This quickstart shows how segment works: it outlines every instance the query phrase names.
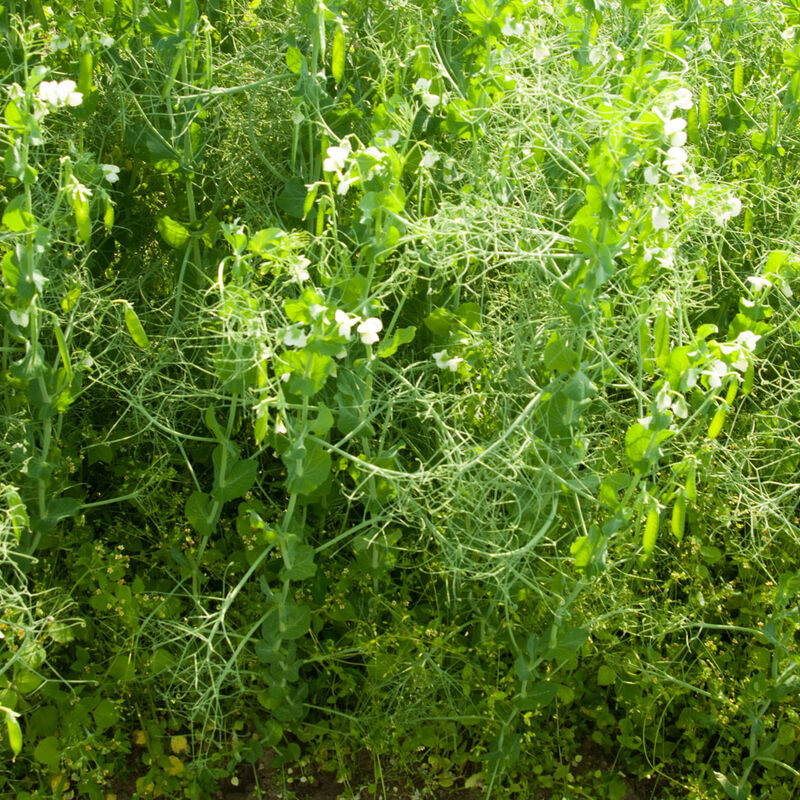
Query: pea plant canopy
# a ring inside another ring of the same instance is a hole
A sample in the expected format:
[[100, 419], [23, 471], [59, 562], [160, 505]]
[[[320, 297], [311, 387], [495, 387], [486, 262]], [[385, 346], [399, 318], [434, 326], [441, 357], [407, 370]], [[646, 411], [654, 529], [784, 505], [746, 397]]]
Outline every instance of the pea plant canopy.
[[342, 798], [793, 798], [800, 795], [800, 317], [800, 0], [177, 0], [2, 0], [0, 7], [0, 322], [2, 326], [0, 499], [0, 796], [19, 798], [210, 798], [232, 787], [249, 797], [311, 797], [321, 783]]

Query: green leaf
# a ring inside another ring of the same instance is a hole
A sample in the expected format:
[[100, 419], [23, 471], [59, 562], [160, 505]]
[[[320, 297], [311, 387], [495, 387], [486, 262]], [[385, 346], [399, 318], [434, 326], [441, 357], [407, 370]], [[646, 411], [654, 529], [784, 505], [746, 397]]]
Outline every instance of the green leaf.
[[295, 351], [286, 351], [281, 356], [282, 364], [291, 375], [288, 385], [289, 391], [310, 398], [322, 389], [335, 367], [335, 364], [331, 356], [313, 352], [307, 349]]
[[551, 336], [545, 348], [543, 357], [545, 365], [548, 370], [564, 373], [568, 372], [577, 364], [578, 358], [577, 354], [568, 348], [562, 339], [558, 334], [554, 333]]
[[686, 388], [684, 380], [690, 368], [691, 363], [689, 358], [689, 354], [693, 348], [686, 346], [682, 346], [676, 348], [669, 352], [666, 358], [660, 366], [664, 369], [666, 379], [672, 388], [678, 392]]
[[598, 671], [597, 676], [598, 685], [603, 686], [609, 686], [614, 684], [617, 677], [615, 671], [607, 665], [601, 665]]
[[128, 331], [135, 344], [144, 349], [149, 349], [149, 340], [145, 331], [137, 315], [129, 301], [124, 301], [124, 319]]
[[237, 498], [242, 497], [251, 489], [256, 480], [258, 465], [255, 459], [235, 461], [227, 473], [223, 481], [215, 486], [211, 495], [221, 503], [225, 503]]
[[707, 563], [712, 564], [717, 563], [722, 558], [723, 554], [719, 547], [711, 545], [703, 545], [700, 549], [701, 556]]
[[58, 772], [59, 768], [62, 749], [61, 744], [56, 737], [50, 736], [39, 741], [34, 751], [34, 759], [45, 765], [53, 773]]
[[581, 628], [567, 626], [557, 631], [555, 643], [548, 647], [547, 653], [547, 657], [559, 661], [565, 661], [575, 656], [583, 645], [589, 640], [589, 632]]
[[286, 639], [290, 640], [299, 638], [306, 634], [310, 625], [310, 610], [308, 606], [298, 606], [290, 598], [284, 603], [274, 606], [267, 615], [261, 627], [261, 634], [267, 649], [273, 650], [275, 645]]
[[655, 465], [660, 455], [660, 444], [675, 433], [665, 428], [658, 428], [651, 420], [647, 420], [648, 428], [640, 422], [635, 423], [626, 431], [625, 440], [625, 448], [626, 454], [633, 467], [642, 472]]
[[27, 166], [24, 159], [24, 152], [20, 142], [14, 140], [7, 148], [5, 152], [4, 165], [6, 174], [19, 180], [23, 179]]
[[521, 710], [530, 710], [538, 708], [543, 708], [550, 705], [555, 699], [560, 687], [559, 683], [542, 680], [536, 682], [527, 688], [524, 694], [517, 697], [515, 705]]
[[287, 469], [287, 488], [292, 492], [302, 495], [308, 495], [321, 486], [329, 476], [331, 469], [331, 455], [317, 443], [313, 442], [301, 443], [297, 442], [283, 454], [282, 459]]
[[212, 517], [213, 500], [206, 493], [199, 491], [194, 491], [187, 500], [185, 508], [185, 512], [187, 519], [196, 532], [202, 536], [208, 536], [212, 532], [215, 522]]
[[385, 338], [380, 344], [378, 348], [378, 356], [382, 358], [387, 358], [391, 356], [396, 352], [400, 345], [410, 343], [415, 337], [416, 327], [412, 326], [395, 330], [391, 337]]
[[113, 702], [109, 699], [105, 697], [92, 712], [98, 731], [104, 731], [116, 723], [120, 716]]
[[317, 569], [314, 559], [315, 550], [312, 546], [300, 543], [297, 536], [291, 534], [286, 537], [281, 549], [284, 565], [280, 572], [280, 580], [287, 580], [300, 581], [312, 577]]
[[160, 234], [166, 243], [170, 246], [177, 249], [183, 247], [189, 239], [191, 235], [189, 229], [180, 222], [166, 215], [164, 215], [157, 220], [157, 227]]
[[291, 46], [287, 49], [286, 58], [286, 65], [290, 72], [299, 75], [301, 71], [303, 60], [303, 56], [300, 50], [297, 47]]
[[35, 520], [34, 527], [38, 532], [47, 532], [54, 529], [61, 520], [73, 517], [78, 513], [82, 506], [81, 502], [74, 498], [62, 497], [50, 500], [47, 506], [47, 512], [45, 517]]
[[19, 195], [12, 200], [7, 204], [2, 217], [2, 225], [12, 232], [24, 232], [33, 230], [36, 226], [36, 220], [33, 214], [25, 209], [26, 201], [25, 195]]
[[13, 755], [12, 762], [20, 754], [22, 747], [22, 732], [16, 714], [10, 710], [6, 710], [6, 720], [9, 742]]
[[425, 326], [435, 335], [441, 337], [446, 337], [453, 331], [457, 329], [458, 325], [457, 321], [451, 312], [445, 308], [441, 307], [435, 309], [425, 317], [424, 322]]
[[334, 418], [332, 413], [328, 407], [324, 404], [320, 404], [318, 416], [310, 424], [310, 428], [313, 433], [320, 437], [325, 436], [334, 424]]

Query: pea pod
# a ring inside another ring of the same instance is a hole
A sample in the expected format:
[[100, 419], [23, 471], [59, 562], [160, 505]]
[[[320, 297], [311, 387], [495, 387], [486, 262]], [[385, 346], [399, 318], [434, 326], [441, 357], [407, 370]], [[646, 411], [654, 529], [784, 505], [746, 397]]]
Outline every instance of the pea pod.
[[724, 425], [727, 414], [727, 407], [723, 404], [716, 412], [710, 423], [707, 434], [710, 440], [715, 439], [720, 433]]
[[649, 555], [653, 552], [655, 545], [659, 526], [660, 516], [658, 507], [655, 502], [648, 511], [645, 524], [642, 540], [642, 547], [645, 554]]
[[678, 541], [683, 540], [685, 526], [686, 512], [686, 497], [681, 491], [677, 496], [673, 505], [671, 521], [671, 531]]
[[655, 320], [654, 331], [654, 335], [655, 339], [654, 343], [656, 364], [662, 369], [666, 366], [669, 355], [669, 329], [668, 318], [666, 312], [662, 311]]
[[343, 28], [338, 27], [333, 39], [331, 57], [331, 73], [337, 85], [340, 84], [343, 78], [345, 62], [345, 40]]
[[125, 305], [124, 316], [125, 324], [131, 337], [136, 344], [143, 349], [149, 349], [149, 340], [145, 331], [135, 311], [129, 301], [125, 300], [117, 300]]
[[20, 754], [22, 747], [22, 731], [17, 719], [18, 715], [16, 712], [4, 708], [6, 716], [6, 720], [9, 742], [13, 755], [12, 762]]

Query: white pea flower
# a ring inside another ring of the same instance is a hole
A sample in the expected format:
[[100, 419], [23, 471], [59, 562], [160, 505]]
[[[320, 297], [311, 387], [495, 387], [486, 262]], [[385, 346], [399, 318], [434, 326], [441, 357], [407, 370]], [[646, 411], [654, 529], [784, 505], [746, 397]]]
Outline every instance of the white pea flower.
[[108, 182], [112, 184], [118, 182], [119, 178], [120, 168], [113, 164], [102, 164], [101, 167], [103, 178]]
[[717, 388], [721, 386], [722, 380], [728, 373], [728, 367], [723, 361], [718, 360], [713, 363], [710, 370], [704, 371], [704, 374], [708, 376], [708, 383], [710, 388]]
[[685, 129], [687, 125], [686, 120], [680, 117], [676, 117], [666, 122], [664, 126], [664, 133], [669, 138], [671, 147], [681, 147], [687, 142], [687, 135]]
[[669, 217], [666, 210], [659, 206], [654, 206], [651, 212], [651, 219], [654, 230], [666, 230], [669, 226]]
[[669, 247], [664, 249], [657, 258], [658, 262], [662, 269], [669, 270], [673, 268], [674, 266], [675, 251], [673, 247]]
[[70, 44], [70, 40], [67, 36], [59, 35], [51, 39], [50, 44], [51, 50], [55, 52], [68, 48]]
[[526, 26], [521, 22], [515, 22], [512, 16], [510, 14], [506, 16], [504, 25], [501, 31], [504, 36], [522, 36], [526, 31]]
[[682, 172], [685, 164], [688, 158], [688, 154], [683, 147], [676, 146], [668, 148], [667, 157], [664, 162], [664, 166], [671, 175], [676, 175]]
[[323, 164], [324, 171], [340, 173], [344, 166], [351, 152], [351, 146], [349, 140], [345, 139], [340, 146], [329, 146], [326, 151], [326, 158]]
[[360, 334], [361, 342], [367, 345], [376, 343], [379, 339], [378, 333], [382, 330], [382, 323], [380, 319], [376, 317], [370, 317], [359, 324], [356, 331]]
[[315, 303], [311, 303], [308, 308], [311, 316], [314, 320], [318, 319], [322, 313], [326, 310], [325, 306]]
[[722, 226], [730, 219], [736, 216], [741, 212], [742, 206], [741, 202], [736, 196], [728, 196], [723, 203], [714, 213], [714, 218], [715, 224]]
[[677, 90], [674, 95], [674, 103], [676, 107], [685, 110], [692, 108], [693, 102], [693, 96], [690, 90], [682, 87]]
[[79, 181], [74, 176], [70, 176], [68, 188], [72, 196], [73, 200], [80, 202], [87, 202], [92, 197], [92, 193], [90, 189]]
[[287, 346], [301, 348], [307, 344], [308, 339], [308, 335], [301, 330], [294, 328], [287, 330], [283, 338], [283, 343]]
[[659, 181], [659, 171], [657, 167], [653, 166], [647, 166], [644, 171], [644, 176], [645, 182], [649, 185], [658, 185]]
[[297, 283], [301, 283], [311, 278], [307, 268], [311, 264], [310, 260], [303, 256], [295, 255], [289, 262], [287, 266], [292, 280]]
[[81, 104], [83, 97], [82, 93], [75, 91], [76, 87], [76, 83], [71, 80], [63, 80], [59, 82], [53, 81], [44, 81], [39, 84], [38, 91], [39, 98], [44, 102], [56, 107], [69, 106], [76, 106]]
[[453, 372], [457, 371], [459, 363], [463, 361], [463, 358], [458, 357], [448, 358], [445, 350], [433, 354], [433, 357], [438, 368], [443, 369], [447, 369]]
[[115, 42], [114, 38], [106, 34], [102, 34], [99, 39], [99, 42], [103, 47], [110, 48]]
[[358, 317], [351, 318], [347, 313], [340, 309], [335, 310], [335, 321], [338, 325], [338, 334], [341, 338], [350, 339], [352, 326], [358, 322]]
[[605, 57], [604, 48], [598, 45], [596, 45], [590, 48], [588, 60], [593, 66], [599, 63]]
[[537, 44], [533, 46], [531, 51], [531, 55], [534, 61], [538, 62], [542, 61], [550, 55], [550, 50], [549, 45]]
[[432, 149], [428, 149], [425, 153], [420, 163], [423, 168], [430, 168], [434, 166], [440, 159], [440, 154], [436, 151]]
[[768, 279], [762, 276], [758, 276], [752, 275], [753, 276], [748, 276], [746, 280], [753, 286], [754, 291], [761, 291], [772, 286], [772, 282]]
[[738, 335], [735, 341], [747, 350], [753, 353], [758, 342], [762, 337], [748, 330], [744, 330]]

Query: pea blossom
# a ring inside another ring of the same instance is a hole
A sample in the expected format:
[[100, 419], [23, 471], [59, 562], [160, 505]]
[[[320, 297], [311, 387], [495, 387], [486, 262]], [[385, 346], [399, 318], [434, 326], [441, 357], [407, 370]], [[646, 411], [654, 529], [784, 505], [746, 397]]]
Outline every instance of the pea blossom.
[[652, 225], [654, 230], [663, 230], [669, 228], [669, 217], [667, 211], [660, 206], [654, 206], [651, 212], [651, 217]]
[[291, 329], [287, 330], [283, 338], [283, 343], [287, 346], [301, 348], [305, 346], [308, 340], [308, 335], [301, 330], [292, 327]]
[[379, 339], [378, 333], [382, 330], [382, 323], [380, 319], [376, 317], [371, 317], [358, 324], [357, 331], [360, 335], [361, 341], [366, 345], [375, 344]]
[[463, 361], [463, 358], [459, 357], [448, 358], [445, 350], [433, 354], [433, 357], [438, 368], [443, 369], [447, 369], [453, 372], [456, 372], [459, 364]]
[[44, 81], [39, 84], [38, 91], [39, 98], [44, 102], [56, 107], [71, 106], [76, 106], [81, 104], [83, 99], [82, 93], [75, 91], [76, 87], [76, 83], [71, 80], [63, 80], [59, 82], [53, 81]]
[[684, 148], [679, 146], [671, 146], [667, 152], [667, 157], [664, 162], [664, 166], [671, 175], [676, 175], [681, 173], [688, 158], [688, 154]]
[[104, 179], [111, 184], [116, 183], [119, 179], [120, 168], [113, 164], [102, 164], [101, 168]]
[[714, 213], [714, 218], [715, 224], [722, 226], [730, 219], [736, 216], [741, 212], [742, 206], [741, 202], [736, 196], [728, 196], [723, 203]]
[[340, 309], [335, 310], [335, 321], [338, 326], [338, 335], [342, 338], [350, 340], [352, 326], [359, 321], [357, 317], [351, 318], [347, 313]]

